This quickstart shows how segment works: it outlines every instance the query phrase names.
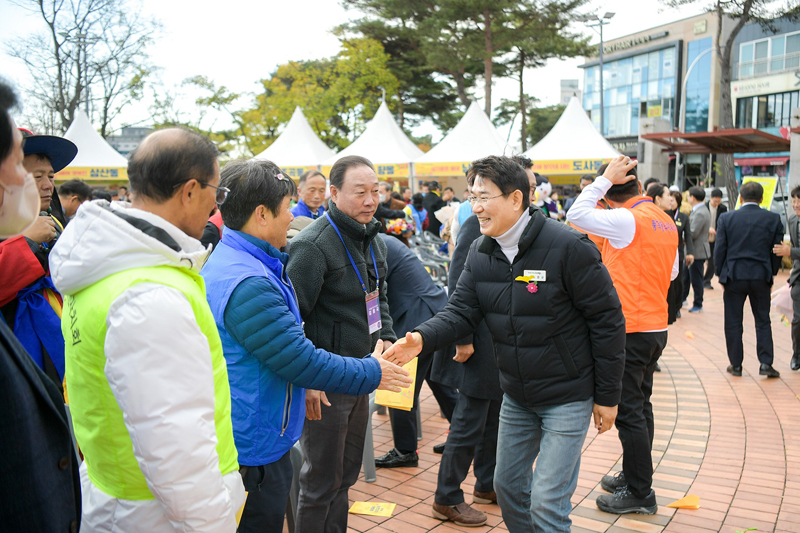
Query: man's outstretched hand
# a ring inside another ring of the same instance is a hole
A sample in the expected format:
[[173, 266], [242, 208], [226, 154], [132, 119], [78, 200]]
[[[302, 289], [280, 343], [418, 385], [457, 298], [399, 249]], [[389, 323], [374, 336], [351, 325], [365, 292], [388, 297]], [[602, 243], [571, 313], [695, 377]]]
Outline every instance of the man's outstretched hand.
[[[378, 360], [381, 368], [381, 381], [377, 389], [395, 392], [401, 392], [402, 388], [408, 387], [414, 382], [410, 376], [408, 371], [386, 359], [382, 356], [384, 344], [384, 341], [379, 340], [372, 355]], [[388, 343], [391, 349], [391, 343]]]
[[404, 365], [420, 353], [423, 346], [423, 340], [421, 334], [417, 332], [408, 332], [404, 338], [400, 339], [396, 342], [383, 354], [383, 358], [398, 365]]

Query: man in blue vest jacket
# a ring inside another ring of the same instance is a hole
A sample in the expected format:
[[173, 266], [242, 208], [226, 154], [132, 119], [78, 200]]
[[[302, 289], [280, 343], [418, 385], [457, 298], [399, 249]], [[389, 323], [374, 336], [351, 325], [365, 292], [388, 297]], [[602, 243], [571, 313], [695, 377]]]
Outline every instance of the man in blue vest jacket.
[[350, 395], [368, 394], [377, 388], [398, 391], [412, 382], [406, 371], [380, 358], [383, 343], [378, 343], [372, 358], [345, 358], [317, 348], [305, 337], [297, 299], [285, 269], [288, 256], [278, 250], [287, 245], [287, 232], [294, 217], [288, 207], [296, 189], [294, 183], [271, 161], [254, 160], [230, 162], [221, 172], [221, 185], [231, 190], [220, 210], [226, 229], [220, 242], [201, 272], [206, 281], [208, 300], [220, 332], [231, 387], [233, 431], [245, 484], [249, 494], [238, 532], [281, 532], [292, 475], [289, 451], [301, 436], [305, 415], [305, 388]]

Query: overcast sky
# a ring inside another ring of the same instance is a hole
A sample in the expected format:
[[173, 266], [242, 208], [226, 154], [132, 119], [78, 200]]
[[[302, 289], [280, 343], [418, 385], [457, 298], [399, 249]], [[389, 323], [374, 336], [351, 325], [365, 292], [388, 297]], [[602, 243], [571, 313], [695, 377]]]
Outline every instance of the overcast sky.
[[[179, 85], [185, 78], [201, 74], [237, 92], [255, 92], [259, 90], [258, 80], [269, 76], [276, 66], [287, 61], [331, 57], [339, 51], [339, 41], [329, 32], [335, 25], [361, 17], [359, 12], [347, 11], [335, 0], [226, 0], [222, 2], [203, 0], [144, 0], [144, 11], [162, 20], [163, 28], [150, 50], [152, 63], [162, 68], [159, 77], [166, 87]], [[617, 13], [604, 31], [604, 38], [608, 40], [701, 13], [701, 7], [683, 8], [679, 11], [665, 7], [657, 0], [592, 0], [586, 11]], [[551, 62], [545, 67], [527, 71], [525, 77], [526, 93], [539, 98], [544, 105], [557, 104], [560, 94], [560, 79], [578, 79], [583, 86], [582, 59]], [[16, 38], [41, 29], [43, 24], [38, 18], [4, 0], [0, 1], [0, 43], [13, 43]], [[0, 74], [23, 86], [32, 80], [24, 65], [0, 51]], [[518, 93], [518, 83], [508, 79], [495, 80], [492, 104], [497, 105], [501, 98], [515, 98]], [[146, 117], [147, 105], [130, 107], [119, 122], [135, 123]], [[432, 134], [435, 142], [442, 137], [432, 124], [423, 124], [413, 132], [418, 135]], [[600, 37], [592, 30], [577, 22], [575, 27], [598, 42]], [[474, 92], [480, 101], [484, 90], [480, 87]], [[501, 133], [506, 136], [509, 127], [502, 127]], [[519, 136], [512, 133], [512, 141]]]

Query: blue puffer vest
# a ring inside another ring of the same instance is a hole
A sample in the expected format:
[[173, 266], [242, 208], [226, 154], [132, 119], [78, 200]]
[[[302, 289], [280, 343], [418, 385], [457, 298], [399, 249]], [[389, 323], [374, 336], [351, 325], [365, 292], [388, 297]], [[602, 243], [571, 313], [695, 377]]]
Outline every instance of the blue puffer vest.
[[273, 249], [275, 258], [234, 231], [224, 231], [222, 239], [203, 268], [201, 274], [205, 278], [208, 301], [218, 328], [227, 365], [232, 401], [232, 415], [234, 438], [241, 465], [258, 466], [271, 463], [281, 458], [301, 436], [305, 415], [305, 389], [294, 386], [275, 374], [233, 339], [226, 330], [224, 320], [225, 309], [234, 290], [244, 280], [251, 277], [266, 278], [278, 288], [298, 324], [302, 322], [294, 290], [284, 271], [287, 255]]

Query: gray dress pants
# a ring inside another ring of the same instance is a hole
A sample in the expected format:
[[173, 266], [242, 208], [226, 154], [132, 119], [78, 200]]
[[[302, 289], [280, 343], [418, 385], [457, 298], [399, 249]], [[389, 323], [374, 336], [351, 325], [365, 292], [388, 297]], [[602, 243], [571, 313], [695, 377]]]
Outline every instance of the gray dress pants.
[[300, 475], [300, 490], [295, 531], [305, 533], [346, 533], [349, 507], [348, 490], [357, 480], [361, 470], [363, 450], [367, 425], [369, 421], [369, 395], [356, 396], [327, 393], [330, 407], [321, 404], [322, 419], [315, 421], [306, 420], [300, 441], [304, 456], [304, 460]]

